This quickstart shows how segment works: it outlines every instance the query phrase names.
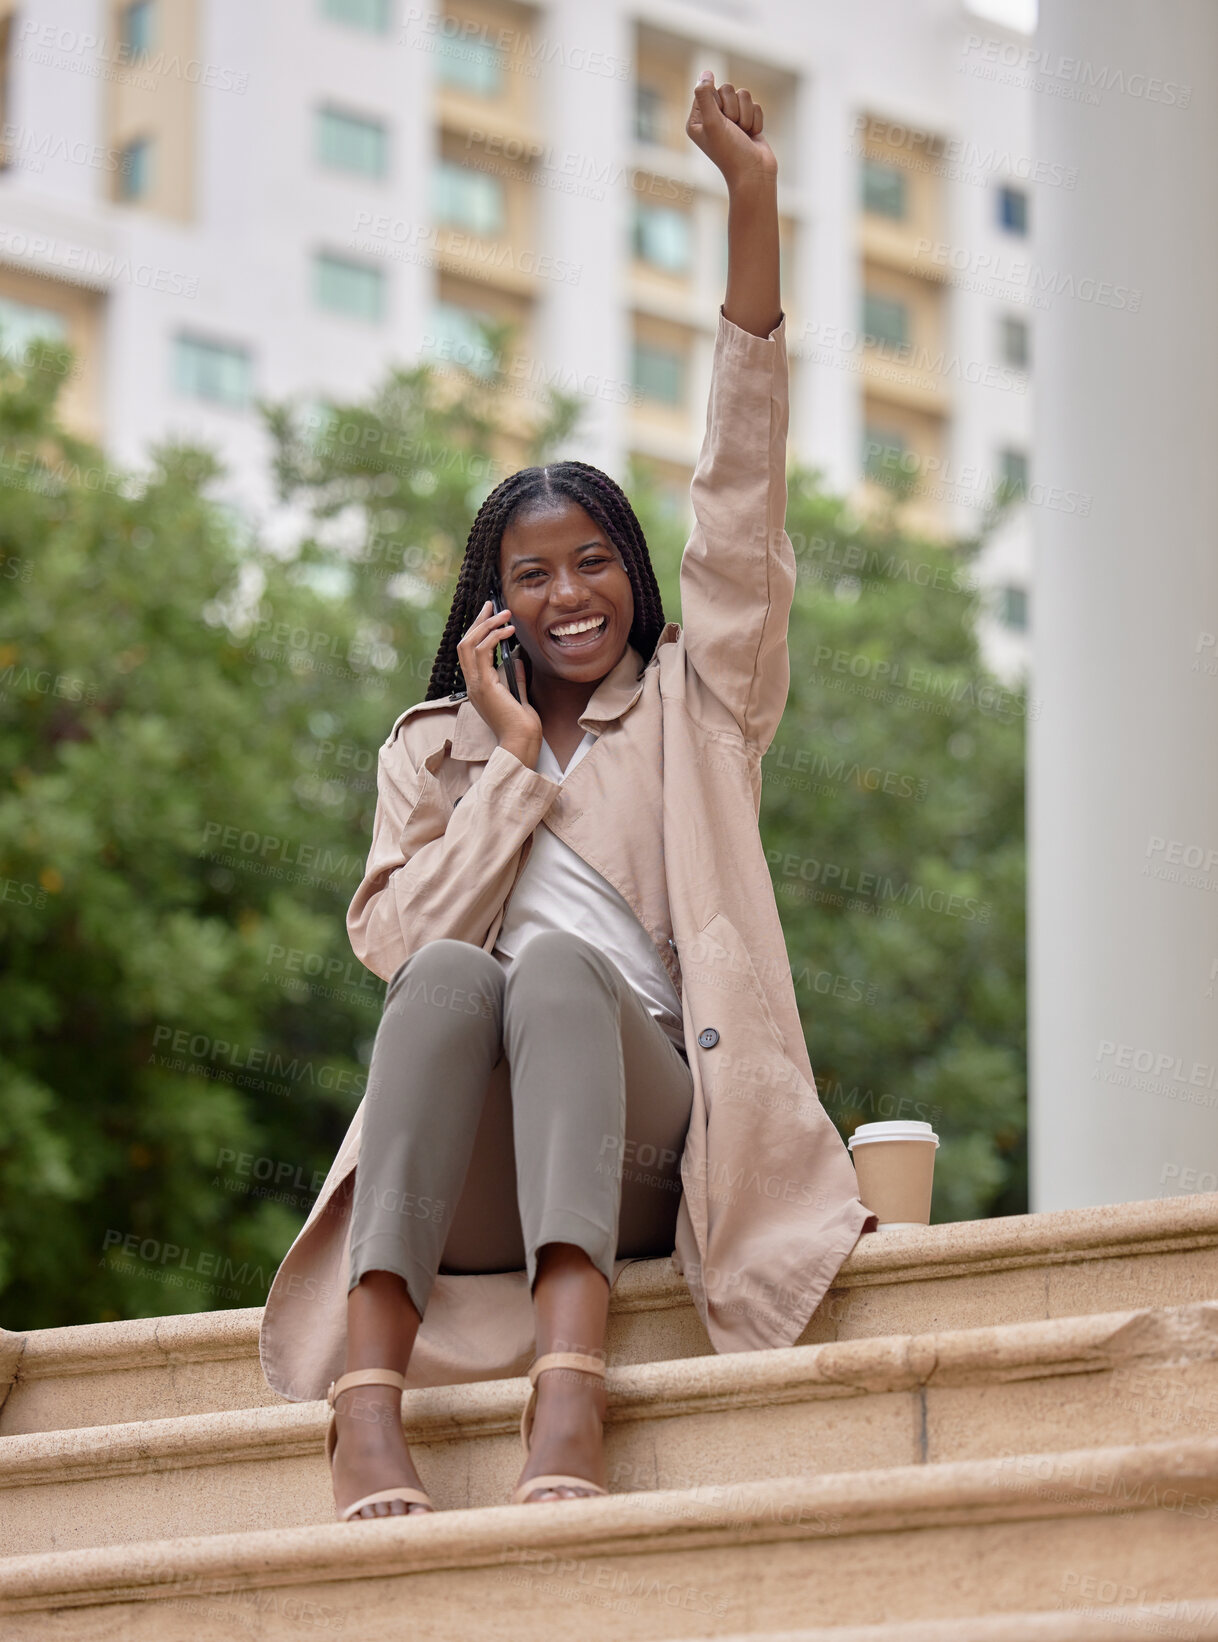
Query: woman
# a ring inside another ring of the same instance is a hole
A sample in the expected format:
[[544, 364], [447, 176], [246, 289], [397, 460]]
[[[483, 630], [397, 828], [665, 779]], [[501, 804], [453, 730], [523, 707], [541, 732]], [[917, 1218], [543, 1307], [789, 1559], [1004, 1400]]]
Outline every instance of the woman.
[[[476, 518], [426, 700], [400, 717], [381, 752], [372, 852], [346, 921], [357, 957], [390, 982], [363, 1101], [316, 1206], [277, 1274], [264, 1314], [261, 1347], [268, 1382], [289, 1397], [316, 1396], [331, 1373], [329, 1453], [340, 1519], [430, 1510], [399, 1421], [401, 1387], [519, 1372], [526, 1317], [536, 1350], [522, 1431], [526, 1458], [512, 1500], [522, 1503], [604, 1494], [604, 1344], [610, 1288], [626, 1260], [672, 1254], [717, 1351], [792, 1344], [862, 1231], [873, 1229], [844, 1146], [817, 1100], [759, 831], [760, 759], [779, 723], [790, 682], [785, 639], [796, 569], [784, 528], [787, 401], [774, 156], [752, 97], [704, 74], [697, 86], [686, 132], [724, 174], [729, 194], [727, 292], [718, 323], [707, 432], [692, 488], [696, 524], [680, 566], [685, 629], [665, 622], [645, 543], [629, 503], [608, 476], [576, 462], [525, 471], [497, 486]], [[516, 700], [493, 653], [508, 636], [518, 643]]]

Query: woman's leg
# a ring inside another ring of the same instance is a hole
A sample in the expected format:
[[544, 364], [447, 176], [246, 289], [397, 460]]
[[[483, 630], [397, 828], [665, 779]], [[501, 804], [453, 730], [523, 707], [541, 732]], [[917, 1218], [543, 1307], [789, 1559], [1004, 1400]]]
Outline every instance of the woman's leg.
[[[508, 972], [503, 1008], [503, 1042], [510, 1066], [518, 1197], [529, 1279], [535, 1304], [538, 1353], [569, 1351], [603, 1357], [609, 1293], [615, 1257], [671, 1253], [680, 1194], [679, 1166], [692, 1104], [692, 1072], [613, 962], [586, 940], [566, 932], [547, 932], [529, 941]], [[520, 1479], [551, 1472], [569, 1473], [605, 1483], [601, 1431], [606, 1405], [602, 1380], [579, 1371], [547, 1370], [540, 1375], [532, 1447]], [[564, 1498], [587, 1490], [540, 1490], [532, 1499]]]
[[[372, 1056], [352, 1208], [346, 1371], [385, 1366], [405, 1373], [470, 1160], [491, 1070], [502, 1053], [503, 967], [472, 944], [442, 939], [426, 943], [397, 971], [389, 986]], [[339, 1508], [365, 1494], [399, 1484], [421, 1487], [400, 1426], [400, 1393], [391, 1386], [360, 1386], [344, 1392], [336, 1399], [338, 1438], [333, 1467], [335, 1499]], [[398, 1501], [365, 1507], [361, 1516], [400, 1514], [427, 1508]]]

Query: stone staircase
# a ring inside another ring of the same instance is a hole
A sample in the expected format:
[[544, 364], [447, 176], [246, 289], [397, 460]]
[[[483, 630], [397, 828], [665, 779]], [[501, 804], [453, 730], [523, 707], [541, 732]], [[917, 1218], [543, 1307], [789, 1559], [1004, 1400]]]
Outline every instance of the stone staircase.
[[441, 1509], [435, 1516], [336, 1524], [323, 1452], [325, 1403], [287, 1404], [266, 1388], [257, 1359], [258, 1309], [0, 1335], [0, 1635], [24, 1639], [294, 1638], [330, 1631], [377, 1638], [717, 1638], [769, 1642], [1065, 1642], [1146, 1637], [1218, 1639], [1218, 1192], [1092, 1209], [951, 1224], [863, 1238], [795, 1348], [714, 1355], [680, 1280], [665, 1260], [628, 1266], [614, 1289], [609, 1341], [608, 1498], [510, 1508], [501, 1502], [517, 1473], [525, 1379], [407, 1392], [402, 1411], [420, 1472]]

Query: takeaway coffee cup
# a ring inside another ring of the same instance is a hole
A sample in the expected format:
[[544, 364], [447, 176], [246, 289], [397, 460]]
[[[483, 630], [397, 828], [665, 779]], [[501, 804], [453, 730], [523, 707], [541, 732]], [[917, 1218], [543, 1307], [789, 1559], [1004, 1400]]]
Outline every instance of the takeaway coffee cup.
[[879, 1231], [929, 1225], [935, 1153], [939, 1143], [930, 1123], [910, 1120], [870, 1122], [858, 1126], [848, 1140], [858, 1179], [860, 1200], [877, 1215]]

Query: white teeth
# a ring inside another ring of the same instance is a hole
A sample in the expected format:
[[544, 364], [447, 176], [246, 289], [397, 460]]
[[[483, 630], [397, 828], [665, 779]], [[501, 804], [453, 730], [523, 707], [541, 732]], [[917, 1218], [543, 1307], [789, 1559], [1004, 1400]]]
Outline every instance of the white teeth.
[[558, 637], [573, 636], [600, 626], [604, 618], [597, 617], [587, 619], [581, 622], [561, 625], [550, 630], [551, 637]]

